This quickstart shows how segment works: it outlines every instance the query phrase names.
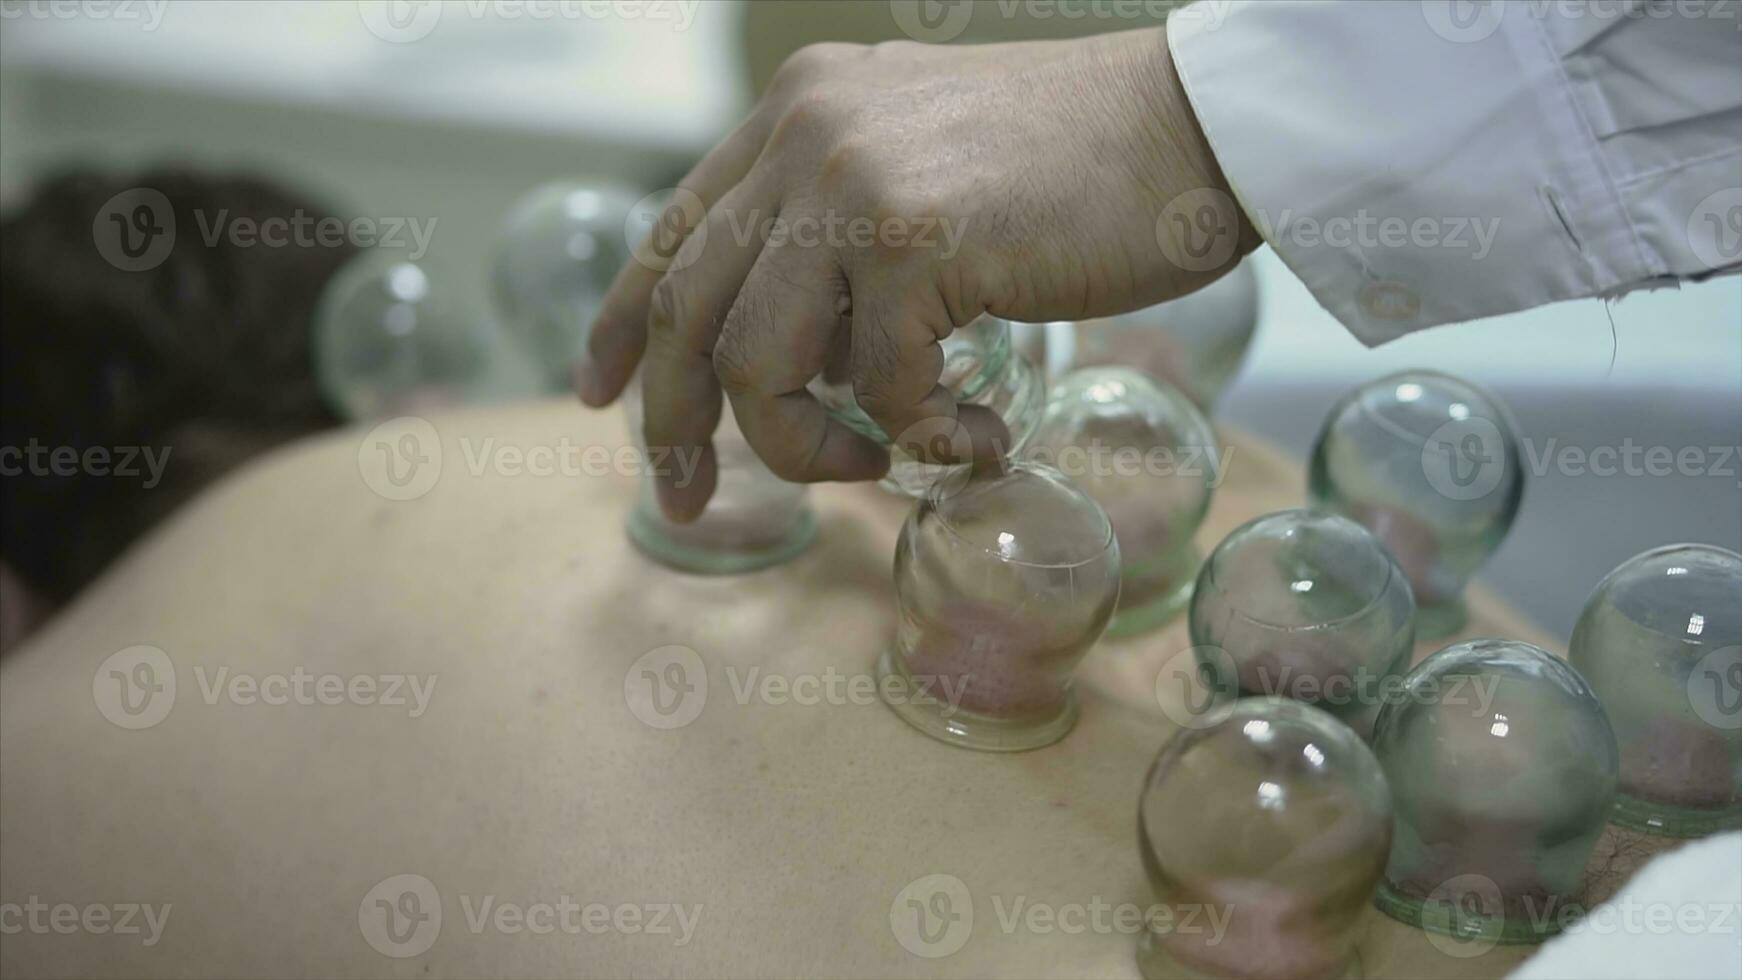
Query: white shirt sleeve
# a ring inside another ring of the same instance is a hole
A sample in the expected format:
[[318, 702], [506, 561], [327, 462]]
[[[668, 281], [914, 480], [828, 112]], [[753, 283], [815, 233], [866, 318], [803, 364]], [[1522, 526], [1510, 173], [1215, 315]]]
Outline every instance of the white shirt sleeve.
[[1623, 292], [1742, 269], [1742, 0], [1387, 0], [1372, 2], [1202, 0], [1171, 15], [1167, 38], [1188, 97], [1239, 202], [1270, 245], [1332, 314], [1369, 346], [1429, 326], [1515, 311], [1554, 301]]

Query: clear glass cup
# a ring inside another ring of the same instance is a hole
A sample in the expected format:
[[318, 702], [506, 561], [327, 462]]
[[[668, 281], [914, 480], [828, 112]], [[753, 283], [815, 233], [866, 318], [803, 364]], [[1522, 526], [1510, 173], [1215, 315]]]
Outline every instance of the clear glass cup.
[[1396, 815], [1391, 853], [1376, 905], [1402, 922], [1444, 935], [1503, 944], [1536, 943], [1556, 933], [1580, 910], [1585, 867], [1608, 817], [1617, 782], [1618, 756], [1615, 735], [1594, 692], [1571, 666], [1533, 645], [1508, 640], [1476, 640], [1444, 648], [1419, 664], [1380, 713], [1372, 743], [1391, 786]]
[[1093, 499], [1053, 469], [1030, 463], [1013, 463], [1001, 472], [939, 481], [915, 507], [902, 529], [895, 552], [894, 577], [899, 615], [895, 643], [878, 664], [879, 689], [887, 703], [905, 720], [929, 735], [960, 746], [990, 751], [1036, 749], [1066, 736], [1078, 715], [1071, 674], [1110, 620], [1119, 595], [1119, 550], [1109, 519]]
[[348, 262], [324, 288], [314, 316], [314, 355], [317, 380], [327, 401], [342, 417], [357, 420], [414, 414], [482, 399], [495, 392], [497, 336], [491, 322], [459, 312], [448, 297], [442, 296], [422, 266], [386, 254], [365, 252]]
[[614, 185], [562, 182], [542, 185], [519, 199], [508, 211], [497, 234], [490, 258], [492, 300], [499, 321], [519, 339], [544, 373], [551, 390], [567, 390], [570, 372], [582, 352], [585, 336], [617, 271], [629, 258], [626, 226], [638, 195]]
[[1333, 407], [1315, 445], [1308, 470], [1311, 503], [1350, 517], [1371, 529], [1390, 550], [1409, 579], [1418, 608], [1417, 626], [1420, 637], [1431, 640], [1457, 632], [1468, 619], [1462, 596], [1468, 581], [1499, 545], [1517, 517], [1525, 481], [1515, 426], [1500, 400], [1469, 382], [1433, 371], [1410, 371], [1383, 377], [1348, 394]]
[[[954, 394], [958, 403], [988, 407], [1005, 422], [1013, 443], [1004, 452], [1008, 458], [1020, 453], [1037, 425], [1044, 407], [1045, 383], [1038, 370], [1014, 349], [1009, 322], [984, 314], [940, 342], [945, 361], [939, 383]], [[891, 448], [891, 468], [879, 485], [893, 493], [919, 499], [941, 478], [960, 475], [966, 467], [922, 463], [893, 443], [904, 433], [887, 434], [858, 406], [846, 370], [846, 351], [842, 347], [831, 357], [829, 367], [808, 386], [830, 413], [857, 431]]]
[[1258, 286], [1251, 262], [1242, 262], [1226, 275], [1198, 291], [1164, 303], [1125, 314], [1076, 322], [1070, 338], [1070, 349], [1061, 357], [1063, 370], [1102, 365], [1121, 365], [1134, 368], [1185, 393], [1207, 414], [1238, 371], [1251, 344], [1258, 322]]
[[1189, 609], [1189, 631], [1203, 678], [1218, 697], [1278, 695], [1325, 708], [1365, 737], [1382, 704], [1385, 691], [1398, 685], [1410, 662], [1414, 643], [1414, 606], [1407, 580], [1374, 535], [1347, 518], [1319, 511], [1289, 510], [1262, 516], [1232, 531], [1215, 549], [1200, 571]]
[[[806, 551], [817, 537], [817, 523], [809, 501], [809, 487], [781, 480], [761, 462], [740, 431], [729, 403], [723, 407], [721, 422], [713, 437], [717, 469], [716, 489], [700, 516], [690, 523], [676, 523], [665, 517], [658, 504], [651, 465], [641, 476], [639, 494], [626, 522], [629, 539], [648, 557], [671, 568], [699, 574], [736, 574], [763, 569], [789, 561]], [[650, 458], [642, 434], [642, 404], [638, 377], [629, 384], [623, 399], [631, 433], [644, 464], [676, 466], [677, 461]]]
[[1193, 540], [1208, 511], [1214, 487], [1218, 484], [1219, 450], [1208, 421], [1186, 396], [1129, 367], [1092, 367], [1070, 373], [1054, 387], [1040, 423], [1024, 452], [1024, 457], [1056, 467], [1098, 502], [1108, 515], [1120, 545], [1122, 580], [1119, 606], [1106, 634], [1124, 636], [1157, 628], [1178, 614], [1187, 602], [1201, 560]]
[[[1360, 976], [1355, 944], [1386, 862], [1392, 831], [1392, 806], [1385, 776], [1370, 749], [1346, 726], [1314, 707], [1279, 698], [1249, 698], [1219, 707], [1167, 742], [1145, 780], [1138, 812], [1140, 850], [1156, 906], [1139, 946], [1138, 963], [1144, 977], [1224, 977], [1245, 980], [1318, 980]], [[1220, 931], [1202, 926], [1214, 920], [1225, 924]]]
[[1647, 551], [1618, 566], [1595, 588], [1574, 630], [1568, 660], [1585, 677], [1607, 711], [1620, 747], [1620, 783], [1612, 819], [1618, 824], [1666, 836], [1693, 837], [1742, 827], [1742, 555], [1707, 545], [1680, 544]]

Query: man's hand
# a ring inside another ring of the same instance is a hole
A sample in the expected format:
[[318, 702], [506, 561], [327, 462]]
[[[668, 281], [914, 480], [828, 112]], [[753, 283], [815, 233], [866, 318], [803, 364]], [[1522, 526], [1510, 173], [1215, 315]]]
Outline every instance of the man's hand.
[[660, 506], [676, 521], [694, 520], [713, 493], [717, 472], [710, 439], [720, 419], [723, 389], [748, 442], [776, 474], [793, 481], [876, 479], [888, 467], [887, 451], [829, 416], [805, 388], [835, 350], [844, 353], [858, 405], [892, 437], [924, 421], [932, 434], [942, 425], [980, 457], [1004, 441], [1003, 425], [989, 410], [957, 404], [938, 382], [943, 364], [939, 341], [983, 312], [1023, 321], [1078, 319], [1127, 311], [1195, 290], [1227, 271], [1258, 239], [1234, 203], [1178, 82], [1161, 29], [1146, 29], [1075, 41], [948, 47], [910, 43], [808, 46], [787, 60], [754, 112], [683, 180], [649, 240], [617, 276], [589, 339], [590, 360], [577, 368], [578, 393], [595, 408], [612, 402], [643, 360], [646, 444], [702, 453], [693, 479], [657, 478]]

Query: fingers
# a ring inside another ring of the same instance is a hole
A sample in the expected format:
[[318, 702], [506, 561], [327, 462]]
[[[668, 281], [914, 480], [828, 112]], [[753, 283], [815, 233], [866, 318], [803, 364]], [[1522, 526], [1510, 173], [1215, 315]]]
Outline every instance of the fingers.
[[881, 477], [889, 465], [886, 450], [831, 416], [805, 387], [823, 368], [837, 330], [845, 328], [846, 285], [828, 250], [794, 246], [790, 242], [764, 248], [728, 315], [714, 354], [714, 370], [731, 400], [738, 424], [748, 442], [775, 474], [795, 482], [868, 480]]
[[770, 211], [775, 201], [761, 198], [749, 184], [739, 184], [711, 209], [705, 228], [695, 233], [677, 263], [655, 284], [647, 316], [646, 362], [643, 368], [644, 436], [649, 447], [669, 448], [680, 460], [699, 453], [688, 481], [678, 471], [655, 476], [655, 489], [663, 511], [674, 521], [687, 522], [699, 516], [712, 493], [717, 476], [711, 438], [721, 415], [720, 389], [713, 368], [713, 355], [721, 326], [764, 246], [759, 234], [743, 238], [735, 231]]
[[997, 414], [985, 406], [959, 405], [951, 391], [939, 382], [946, 361], [941, 342], [953, 331], [947, 308], [933, 290], [902, 289], [888, 283], [863, 288], [855, 281], [855, 304], [851, 335], [851, 370], [857, 404], [888, 434], [896, 447], [918, 460], [935, 463], [987, 462], [998, 459], [1009, 449], [1009, 431]]
[[587, 355], [573, 368], [577, 394], [588, 406], [601, 407], [617, 399], [643, 355], [652, 294], [666, 267], [666, 262], [648, 260], [677, 255], [681, 244], [719, 200], [747, 174], [767, 139], [768, 113], [759, 111], [721, 142], [680, 183], [676, 198], [651, 229], [647, 241], [638, 245], [635, 256], [619, 270], [588, 333]]

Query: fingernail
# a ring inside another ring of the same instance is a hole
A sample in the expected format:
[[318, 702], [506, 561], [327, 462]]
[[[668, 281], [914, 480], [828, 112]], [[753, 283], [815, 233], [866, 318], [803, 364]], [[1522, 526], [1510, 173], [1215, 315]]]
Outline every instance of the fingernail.
[[580, 399], [591, 407], [602, 407], [607, 401], [604, 382], [596, 366], [588, 355], [582, 354], [571, 369], [574, 387]]
[[660, 508], [667, 518], [676, 523], [686, 524], [700, 518], [713, 494], [717, 479], [717, 463], [711, 445], [705, 447], [695, 456], [689, 469], [683, 466], [681, 454], [672, 453], [674, 464], [654, 473], [654, 485]]

